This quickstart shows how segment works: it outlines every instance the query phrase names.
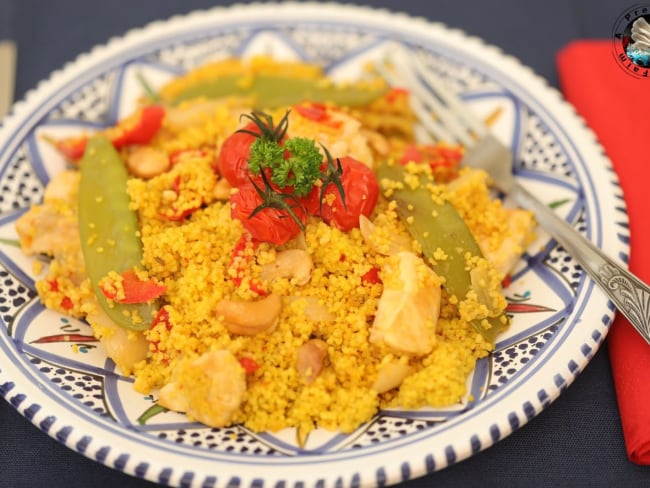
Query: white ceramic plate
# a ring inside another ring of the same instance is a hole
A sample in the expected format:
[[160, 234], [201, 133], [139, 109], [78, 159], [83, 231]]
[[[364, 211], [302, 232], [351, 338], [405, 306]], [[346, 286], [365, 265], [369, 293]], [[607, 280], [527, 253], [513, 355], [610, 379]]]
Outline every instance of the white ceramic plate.
[[256, 435], [242, 428], [211, 429], [188, 423], [182, 415], [156, 412], [152, 399], [134, 393], [130, 379], [120, 376], [92, 337], [87, 325], [44, 309], [36, 297], [31, 261], [23, 257], [16, 244], [14, 221], [32, 203], [38, 202], [51, 175], [65, 167], [62, 160], [39, 136], [72, 134], [84, 128], [108, 126], [131, 109], [133, 100], [142, 92], [136, 74], [141, 71], [154, 85], [209, 59], [260, 53], [321, 63], [333, 77], [355, 77], [365, 62], [378, 56], [387, 41], [398, 41], [423, 58], [440, 76], [446, 77], [479, 112], [489, 113], [499, 106], [503, 112], [494, 130], [516, 153], [516, 172], [522, 183], [572, 221], [579, 230], [609, 254], [625, 261], [628, 251], [627, 215], [616, 177], [592, 135], [558, 94], [515, 60], [461, 32], [408, 17], [358, 7], [305, 3], [243, 6], [201, 12], [153, 24], [102, 45], [56, 73], [15, 106], [0, 132], [0, 393], [35, 425], [72, 449], [117, 470], [165, 484], [189, 486], [271, 486], [301, 483], [321, 486], [390, 484], [436, 471], [483, 450], [525, 424], [555, 399], [585, 366], [604, 339], [613, 316], [613, 307], [570, 257], [542, 232], [521, 261], [506, 292], [514, 319], [511, 330], [499, 338], [495, 353], [479, 363], [468, 383], [475, 401], [443, 410], [384, 412], [349, 436], [318, 431], [303, 449], [297, 446], [293, 431]]

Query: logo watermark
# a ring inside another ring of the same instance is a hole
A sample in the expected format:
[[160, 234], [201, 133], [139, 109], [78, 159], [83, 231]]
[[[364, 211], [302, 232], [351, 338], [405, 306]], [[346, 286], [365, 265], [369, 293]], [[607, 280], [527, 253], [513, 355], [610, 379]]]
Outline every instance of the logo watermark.
[[641, 78], [650, 78], [650, 4], [648, 5], [634, 5], [621, 14], [614, 24], [613, 33], [613, 53], [618, 64], [630, 75]]

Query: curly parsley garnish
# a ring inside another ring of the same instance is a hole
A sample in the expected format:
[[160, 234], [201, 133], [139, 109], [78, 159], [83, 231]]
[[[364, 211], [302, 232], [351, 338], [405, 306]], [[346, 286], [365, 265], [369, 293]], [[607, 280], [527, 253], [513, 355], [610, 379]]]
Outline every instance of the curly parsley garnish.
[[278, 142], [258, 137], [251, 146], [248, 164], [252, 174], [258, 175], [265, 169], [269, 168], [271, 181], [281, 188], [288, 187], [293, 187], [293, 193], [298, 197], [307, 195], [313, 187], [315, 182], [321, 175], [321, 166], [323, 158], [313, 140], [301, 137], [289, 138], [280, 146]]
[[[262, 112], [254, 112], [243, 116], [254, 122], [260, 132], [244, 129], [239, 129], [256, 137], [250, 148], [248, 167], [251, 174], [255, 176], [262, 176], [263, 188], [253, 182], [256, 190], [264, 203], [253, 213], [267, 207], [289, 210], [293, 208], [287, 201], [298, 202], [297, 198], [307, 196], [319, 180], [321, 206], [327, 187], [331, 184], [335, 185], [340, 194], [343, 205], [345, 206], [345, 195], [341, 181], [342, 169], [339, 159], [334, 160], [327, 149], [320, 144], [326, 156], [325, 161], [314, 140], [302, 137], [286, 138], [288, 123], [289, 109], [278, 124], [274, 125], [272, 116]], [[293, 212], [289, 211], [290, 215], [302, 226]]]

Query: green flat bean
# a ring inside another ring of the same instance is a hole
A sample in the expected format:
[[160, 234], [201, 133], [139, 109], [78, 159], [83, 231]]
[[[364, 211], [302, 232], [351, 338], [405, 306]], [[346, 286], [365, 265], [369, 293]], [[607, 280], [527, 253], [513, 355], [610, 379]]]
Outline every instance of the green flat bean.
[[343, 86], [332, 84], [323, 84], [321, 80], [292, 78], [267, 74], [259, 74], [244, 83], [242, 75], [232, 75], [220, 76], [191, 85], [168, 102], [175, 105], [183, 101], [201, 97], [216, 98], [232, 96], [252, 97], [254, 108], [258, 109], [273, 108], [292, 105], [304, 101], [310, 101], [320, 103], [330, 102], [339, 105], [351, 107], [369, 104], [388, 91], [387, 87], [377, 88], [352, 84]]
[[[395, 188], [389, 198], [395, 201], [401, 218], [405, 221], [410, 234], [420, 244], [424, 256], [428, 258], [428, 262], [439, 275], [445, 277], [444, 287], [461, 302], [472, 287], [470, 273], [467, 263], [467, 255], [483, 257], [482, 253], [475, 239], [466, 224], [450, 202], [437, 202], [426, 187], [427, 177], [421, 174], [419, 187], [411, 188], [407, 185], [402, 188]], [[376, 173], [381, 183], [384, 179], [403, 183], [405, 176], [404, 166], [383, 162]], [[489, 341], [494, 342], [497, 334], [506, 327], [501, 317], [491, 317], [487, 319], [491, 326], [487, 329], [478, 320], [472, 321], [472, 325]], [[435, 260], [434, 253], [441, 249], [448, 257], [443, 260]]]
[[79, 205], [79, 225], [82, 251], [87, 272], [100, 305], [111, 319], [120, 326], [134, 330], [144, 330], [150, 327], [157, 307], [155, 303], [125, 304], [109, 301], [102, 292], [98, 282], [112, 271], [120, 274], [126, 270], [141, 266], [143, 254], [141, 241], [138, 235], [138, 227], [137, 216], [129, 207], [130, 200], [126, 189], [128, 176], [124, 163], [110, 141], [105, 137], [96, 136], [89, 139], [80, 167], [81, 174], [78, 199]]

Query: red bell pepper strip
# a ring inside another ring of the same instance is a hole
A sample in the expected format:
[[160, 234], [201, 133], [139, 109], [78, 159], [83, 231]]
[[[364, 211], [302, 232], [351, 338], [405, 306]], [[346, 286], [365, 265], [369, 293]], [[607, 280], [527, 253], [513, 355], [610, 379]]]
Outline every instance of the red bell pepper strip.
[[294, 108], [298, 114], [306, 118], [333, 128], [339, 128], [342, 126], [342, 122], [333, 120], [330, 114], [328, 113], [326, 105], [319, 103], [312, 103], [310, 104], [303, 104], [295, 105]]
[[151, 330], [158, 325], [163, 323], [167, 330], [171, 330], [171, 325], [169, 317], [169, 312], [165, 307], [161, 307], [158, 311], [150, 327]]
[[122, 286], [124, 293], [123, 297], [119, 296], [116, 291], [105, 286], [101, 286], [102, 293], [109, 299], [113, 300], [119, 303], [131, 304], [140, 303], [147, 303], [161, 296], [166, 290], [166, 286], [159, 285], [152, 280], [143, 281], [139, 279], [133, 270], [130, 269], [122, 273]]
[[[128, 145], [139, 144], [148, 144], [160, 128], [165, 114], [165, 110], [163, 106], [157, 105], [148, 105], [140, 109], [117, 123], [118, 124], [99, 133], [109, 138], [115, 148], [119, 149]], [[88, 141], [88, 136], [84, 135], [66, 138], [54, 142], [55, 147], [69, 160], [75, 162], [79, 160], [83, 155]]]
[[120, 121], [117, 125], [106, 130], [107, 135], [113, 144], [118, 149], [125, 146], [135, 144], [145, 144], [149, 142], [160, 128], [165, 114], [165, 108], [159, 105], [150, 105], [142, 108], [133, 114]]
[[[182, 209], [176, 209], [172, 204], [172, 212], [158, 212], [159, 217], [169, 221], [178, 222], [184, 220], [190, 215], [201, 208], [203, 204], [201, 200], [201, 204], [186, 208]], [[182, 179], [180, 175], [173, 180], [171, 190], [177, 194], [175, 195], [180, 195]]]
[[386, 94], [386, 98], [389, 103], [394, 103], [401, 97], [405, 97], [409, 95], [410, 93], [407, 89], [399, 87], [394, 87]]
[[405, 150], [400, 160], [400, 164], [406, 164], [410, 162], [428, 164], [431, 168], [437, 180], [442, 181], [449, 180], [456, 176], [463, 154], [462, 148], [454, 146], [448, 146], [440, 144], [434, 145], [422, 145], [410, 144]]
[[[169, 313], [166, 307], [161, 307], [158, 311], [151, 324], [150, 329], [151, 331], [158, 326], [164, 326], [167, 331], [171, 331], [172, 327], [169, 316]], [[159, 352], [159, 340], [150, 340], [151, 347], [153, 352]], [[170, 359], [166, 358], [163, 361], [166, 365]]]
[[55, 146], [59, 152], [63, 154], [66, 159], [73, 161], [77, 161], [83, 156], [88, 140], [87, 136], [77, 136], [59, 140], [54, 142]]

